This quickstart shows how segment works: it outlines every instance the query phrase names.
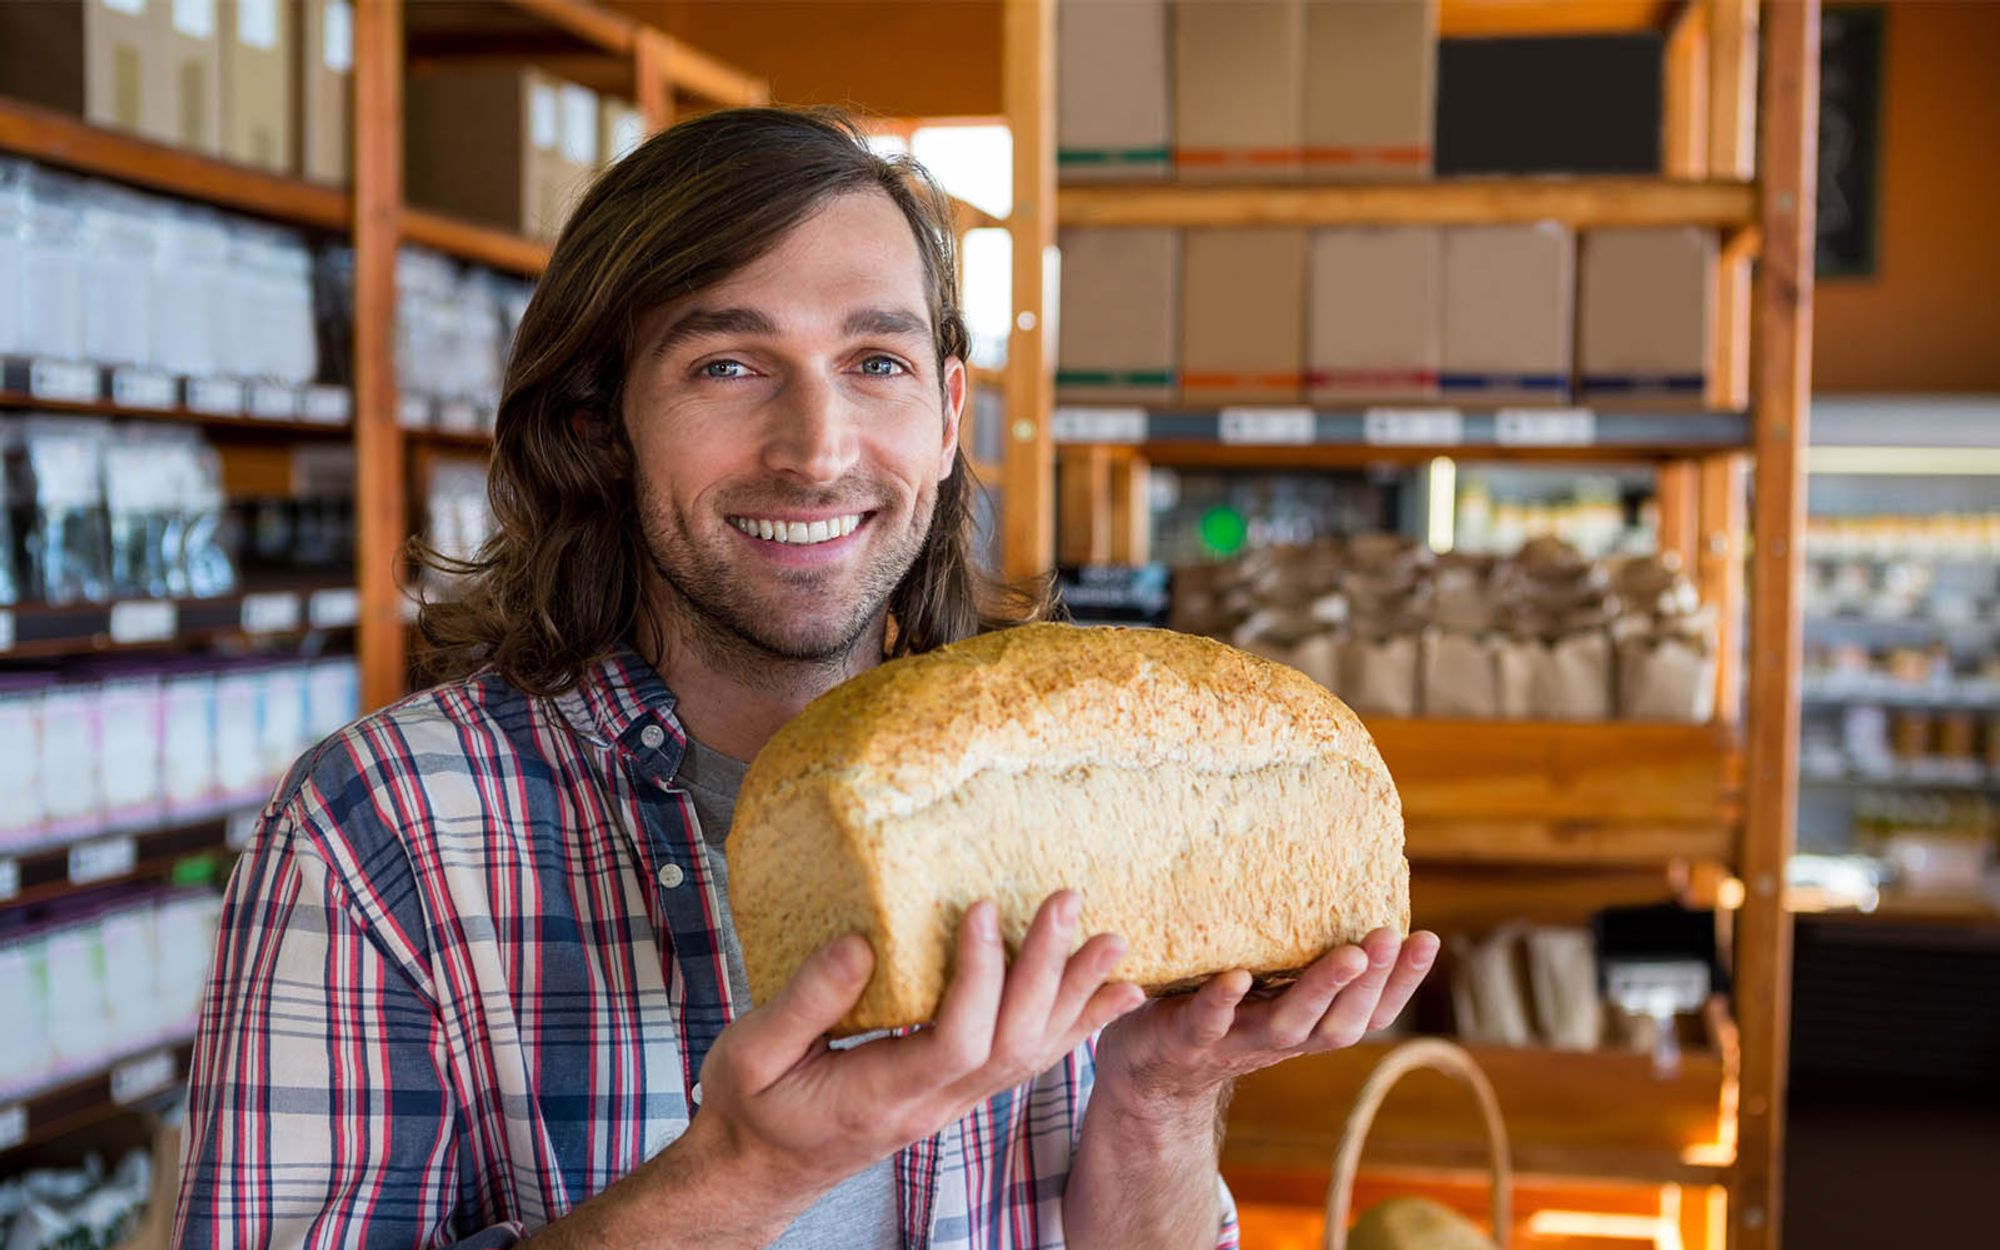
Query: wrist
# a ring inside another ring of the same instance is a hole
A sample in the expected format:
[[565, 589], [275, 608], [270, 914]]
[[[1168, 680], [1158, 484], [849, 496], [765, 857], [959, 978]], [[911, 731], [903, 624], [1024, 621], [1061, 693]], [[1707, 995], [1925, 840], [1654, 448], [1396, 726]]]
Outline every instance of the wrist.
[[1170, 1076], [1158, 1072], [1134, 1071], [1119, 1065], [1100, 1069], [1089, 1107], [1094, 1112], [1102, 1109], [1102, 1119], [1114, 1120], [1137, 1131], [1170, 1136], [1189, 1132], [1210, 1133], [1230, 1082], [1222, 1079], [1214, 1080]]
[[738, 1131], [720, 1115], [697, 1112], [684, 1133], [633, 1175], [652, 1172], [660, 1183], [645, 1188], [675, 1209], [655, 1212], [649, 1218], [665, 1220], [667, 1226], [686, 1223], [690, 1204], [714, 1222], [714, 1244], [761, 1246], [771, 1243], [832, 1184], [802, 1170]]

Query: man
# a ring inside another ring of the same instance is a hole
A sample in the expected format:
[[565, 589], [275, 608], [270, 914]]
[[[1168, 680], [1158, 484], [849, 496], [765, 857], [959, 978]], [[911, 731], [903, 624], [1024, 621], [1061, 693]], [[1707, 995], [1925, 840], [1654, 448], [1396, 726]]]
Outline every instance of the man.
[[1348, 1044], [1398, 1013], [1436, 952], [1435, 937], [1380, 934], [1326, 957], [1280, 997], [1251, 1000], [1243, 971], [1156, 1003], [1106, 977], [1124, 949], [1115, 934], [1076, 943], [1074, 894], [1050, 898], [1009, 966], [989, 902], [969, 909], [958, 935], [955, 975], [935, 1026], [835, 1049], [823, 1037], [867, 983], [872, 951], [855, 935], [828, 946], [776, 997], [751, 1009], [727, 905], [723, 847], [742, 763], [815, 695], [885, 656], [920, 651], [1040, 610], [993, 594], [975, 577], [960, 432], [967, 352], [945, 209], [917, 169], [877, 159], [845, 124], [824, 115], [746, 109], [710, 115], [659, 135], [599, 180], [562, 236], [515, 342], [490, 473], [498, 534], [422, 624], [462, 676], [353, 725], [302, 760], [275, 796], [230, 886], [194, 1067], [177, 1243], [189, 1246], [895, 1247], [1206, 1247], [1235, 1245], [1234, 1211], [1216, 1176], [1215, 1126], [1230, 1079], [1291, 1055]]

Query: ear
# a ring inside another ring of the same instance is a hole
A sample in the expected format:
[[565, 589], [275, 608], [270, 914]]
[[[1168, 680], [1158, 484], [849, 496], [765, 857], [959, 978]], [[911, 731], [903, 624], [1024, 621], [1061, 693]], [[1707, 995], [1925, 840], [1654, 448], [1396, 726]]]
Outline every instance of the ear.
[[959, 449], [961, 424], [968, 391], [968, 372], [963, 360], [955, 356], [946, 358], [944, 367], [945, 417], [937, 480], [941, 482], [948, 478], [953, 471]]

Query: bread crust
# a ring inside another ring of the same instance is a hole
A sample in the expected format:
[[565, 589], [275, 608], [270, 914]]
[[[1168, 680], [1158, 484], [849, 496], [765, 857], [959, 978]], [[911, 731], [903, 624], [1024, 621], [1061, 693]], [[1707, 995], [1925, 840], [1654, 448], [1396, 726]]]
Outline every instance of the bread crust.
[[948, 980], [952, 937], [963, 910], [982, 897], [998, 902], [1002, 937], [1016, 948], [1045, 895], [1068, 886], [1084, 895], [1078, 936], [1115, 930], [1130, 946], [1114, 975], [1162, 992], [1238, 966], [1264, 976], [1297, 970], [1325, 951], [1384, 925], [1408, 931], [1408, 881], [1399, 798], [1371, 738], [1347, 706], [1299, 672], [1205, 638], [1163, 631], [1038, 624], [997, 632], [869, 670], [814, 701], [771, 739], [747, 772], [728, 841], [730, 899], [755, 1002], [766, 1001], [814, 950], [846, 931], [862, 931], [877, 951], [876, 973], [840, 1034], [928, 1022]]

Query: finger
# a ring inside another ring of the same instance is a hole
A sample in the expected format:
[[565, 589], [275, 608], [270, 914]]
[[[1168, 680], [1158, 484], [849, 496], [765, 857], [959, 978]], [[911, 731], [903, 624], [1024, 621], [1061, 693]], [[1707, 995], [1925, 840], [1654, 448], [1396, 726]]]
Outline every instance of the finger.
[[1367, 971], [1370, 958], [1360, 947], [1349, 945], [1330, 952], [1314, 962], [1298, 981], [1267, 1007], [1264, 1031], [1269, 1044], [1279, 1049], [1295, 1048], [1305, 1042], [1325, 1015], [1337, 994]]
[[1324, 1047], [1339, 1048], [1353, 1045], [1364, 1036], [1400, 950], [1402, 940], [1392, 929], [1383, 928], [1370, 933], [1361, 944], [1370, 965], [1360, 977], [1339, 992], [1332, 1005], [1313, 1032], [1313, 1040]]
[[1186, 1005], [1183, 1014], [1183, 1024], [1188, 1041], [1199, 1046], [1212, 1045], [1227, 1036], [1236, 1019], [1237, 1009], [1252, 986], [1252, 975], [1244, 969], [1235, 969], [1212, 978], [1200, 988]]
[[942, 1077], [955, 1078], [981, 1067], [990, 1053], [1005, 975], [1004, 958], [997, 926], [997, 910], [990, 900], [980, 900], [967, 910], [959, 925], [952, 980], [945, 993], [934, 1029], [921, 1037], [926, 1051]]
[[1400, 1015], [1436, 960], [1440, 945], [1438, 937], [1432, 933], [1421, 931], [1413, 935], [1404, 943], [1401, 955], [1387, 981], [1380, 1000], [1368, 1026], [1370, 1031], [1386, 1027]]
[[1099, 987], [1086, 1001], [1054, 1050], [1057, 1059], [1071, 1052], [1087, 1038], [1121, 1017], [1143, 1006], [1146, 1001], [1145, 992], [1136, 985], [1121, 982]]
[[1048, 1027], [1052, 1030], [1066, 1029], [1079, 1015], [1105, 983], [1127, 951], [1127, 944], [1121, 935], [1099, 934], [1089, 939], [1066, 963], [1059, 986], [1047, 1015]]
[[1012, 1063], [1024, 1063], [1040, 1054], [1044, 1034], [1069, 1022], [1052, 1020], [1052, 1008], [1065, 975], [1082, 899], [1075, 890], [1061, 890], [1044, 900], [1007, 975], [993, 1041], [993, 1057]]
[[875, 959], [871, 945], [858, 934], [848, 934], [818, 950], [771, 1000], [743, 1016], [732, 1027], [733, 1052], [751, 1093], [763, 1090], [798, 1063], [857, 1003], [873, 971]]

